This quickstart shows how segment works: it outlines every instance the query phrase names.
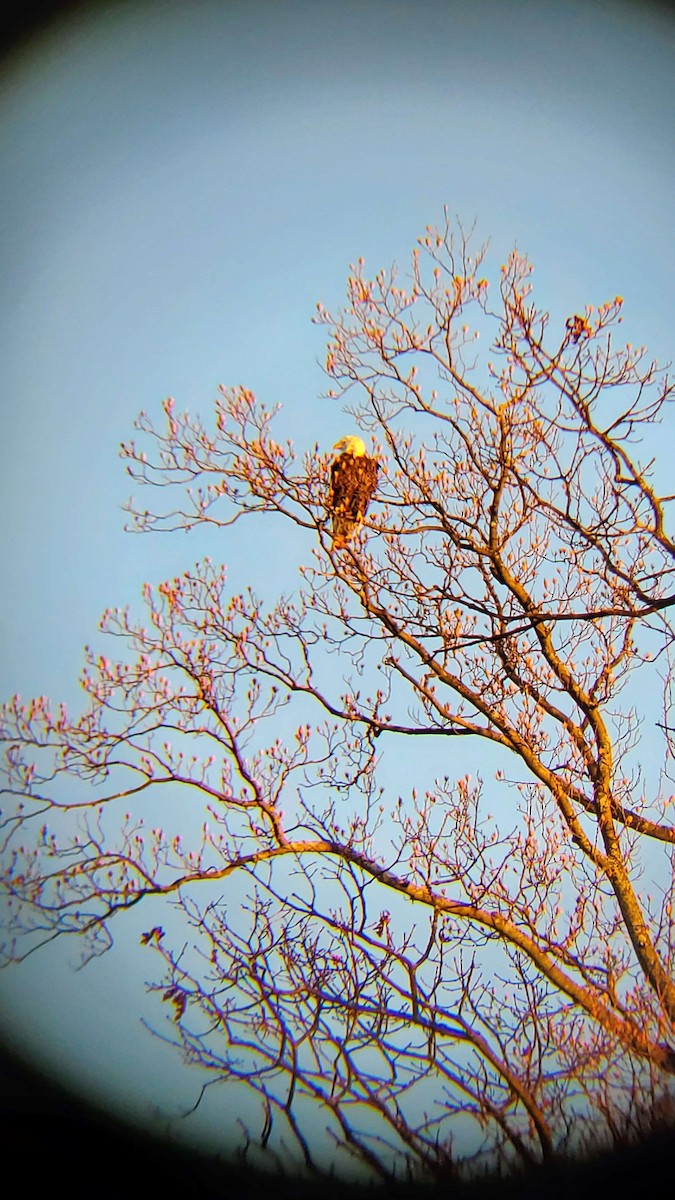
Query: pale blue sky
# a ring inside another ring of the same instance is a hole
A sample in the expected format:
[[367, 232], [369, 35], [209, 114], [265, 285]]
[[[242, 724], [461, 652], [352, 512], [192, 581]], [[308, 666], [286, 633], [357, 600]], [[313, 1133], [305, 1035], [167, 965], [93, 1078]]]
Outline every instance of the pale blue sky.
[[[351, 426], [338, 407], [322, 399], [324, 334], [310, 323], [317, 300], [335, 308], [344, 296], [348, 264], [362, 254], [374, 271], [396, 259], [404, 270], [415, 238], [448, 207], [490, 241], [493, 271], [515, 243], [534, 261], [536, 298], [558, 318], [621, 292], [625, 299], [625, 336], [665, 360], [673, 355], [674, 24], [647, 5], [526, 0], [443, 2], [193, 3], [124, 4], [67, 22], [7, 62], [0, 86], [2, 473], [0, 692], [45, 693], [77, 703], [83, 643], [93, 640], [100, 613], [109, 605], [140, 604], [140, 585], [179, 573], [204, 554], [229, 562], [233, 590], [278, 578], [293, 585], [283, 541], [274, 560], [257, 554], [251, 526], [220, 534], [143, 538], [123, 534], [122, 504], [131, 491], [116, 451], [141, 407], [155, 414], [168, 393], [183, 407], [207, 414], [220, 383], [251, 386], [268, 406], [283, 403], [280, 428], [302, 451], [317, 441], [326, 449]], [[196, 1077], [139, 1026], [149, 961], [135, 951], [136, 931], [113, 952], [78, 975], [69, 970], [77, 947], [54, 948], [0, 979], [0, 1021], [10, 1039], [128, 1113], [165, 1118], [196, 1099]], [[222, 1132], [222, 1110], [213, 1102], [178, 1130]], [[675, 426], [662, 430], [669, 462], [675, 447]]]

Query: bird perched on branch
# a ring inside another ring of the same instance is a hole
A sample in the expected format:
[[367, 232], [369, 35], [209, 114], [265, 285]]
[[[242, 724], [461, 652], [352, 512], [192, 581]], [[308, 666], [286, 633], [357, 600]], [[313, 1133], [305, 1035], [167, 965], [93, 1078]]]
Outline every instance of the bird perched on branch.
[[332, 517], [333, 545], [335, 549], [343, 548], [359, 530], [376, 487], [379, 467], [375, 459], [367, 455], [364, 442], [359, 436], [349, 435], [341, 438], [333, 448], [341, 452], [331, 464], [328, 510]]
[[591, 335], [592, 331], [591, 327], [585, 317], [576, 314], [566, 320], [566, 326], [569, 336], [576, 345], [582, 337], [587, 337]]

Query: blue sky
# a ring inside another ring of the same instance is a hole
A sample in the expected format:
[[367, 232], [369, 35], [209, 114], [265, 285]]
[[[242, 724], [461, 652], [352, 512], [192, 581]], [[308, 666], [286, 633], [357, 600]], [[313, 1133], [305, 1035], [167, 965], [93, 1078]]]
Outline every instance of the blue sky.
[[[404, 271], [414, 240], [448, 208], [490, 241], [492, 273], [515, 243], [535, 262], [535, 298], [558, 317], [621, 293], [625, 299], [625, 335], [663, 360], [672, 358], [674, 25], [658, 7], [625, 3], [512, 2], [219, 3], [191, 2], [86, 8], [6, 61], [0, 85], [2, 472], [0, 691], [64, 697], [76, 707], [83, 648], [107, 605], [140, 604], [140, 586], [180, 573], [205, 553], [228, 562], [232, 587], [294, 581], [282, 539], [273, 558], [258, 553], [252, 526], [217, 535], [134, 537], [124, 533], [121, 507], [131, 490], [117, 452], [140, 408], [156, 414], [168, 394], [182, 407], [207, 415], [220, 383], [250, 386], [269, 407], [281, 402], [280, 430], [303, 451], [315, 442], [327, 449], [352, 423], [325, 398], [324, 334], [310, 322], [317, 300], [335, 308], [344, 296], [348, 265], [362, 254], [373, 272], [396, 259]], [[72, 972], [77, 948], [57, 946], [0, 979], [0, 1024], [12, 1041], [104, 1102], [182, 1134], [221, 1136], [223, 1100], [178, 1126], [169, 1117], [195, 1102], [196, 1077], [140, 1027], [148, 965], [129, 939], [84, 972]], [[675, 445], [673, 425], [660, 431], [668, 465]]]

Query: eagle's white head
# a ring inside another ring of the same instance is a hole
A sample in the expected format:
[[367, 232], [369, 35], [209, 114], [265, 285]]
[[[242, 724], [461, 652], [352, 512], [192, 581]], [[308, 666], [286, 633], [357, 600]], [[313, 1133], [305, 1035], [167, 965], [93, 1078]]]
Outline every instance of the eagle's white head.
[[356, 457], [362, 457], [366, 455], [366, 448], [364, 442], [360, 437], [353, 435], [346, 435], [339, 440], [332, 448], [352, 455]]

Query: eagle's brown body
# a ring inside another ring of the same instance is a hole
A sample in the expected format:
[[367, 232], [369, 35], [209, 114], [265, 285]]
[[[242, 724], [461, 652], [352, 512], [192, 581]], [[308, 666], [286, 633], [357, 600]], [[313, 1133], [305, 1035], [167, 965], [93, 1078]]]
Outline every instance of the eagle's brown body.
[[344, 449], [331, 465], [328, 508], [332, 516], [333, 545], [335, 549], [342, 548], [355, 535], [362, 523], [377, 485], [378, 463], [366, 454], [363, 442], [358, 437], [346, 437], [336, 444], [335, 449]]

